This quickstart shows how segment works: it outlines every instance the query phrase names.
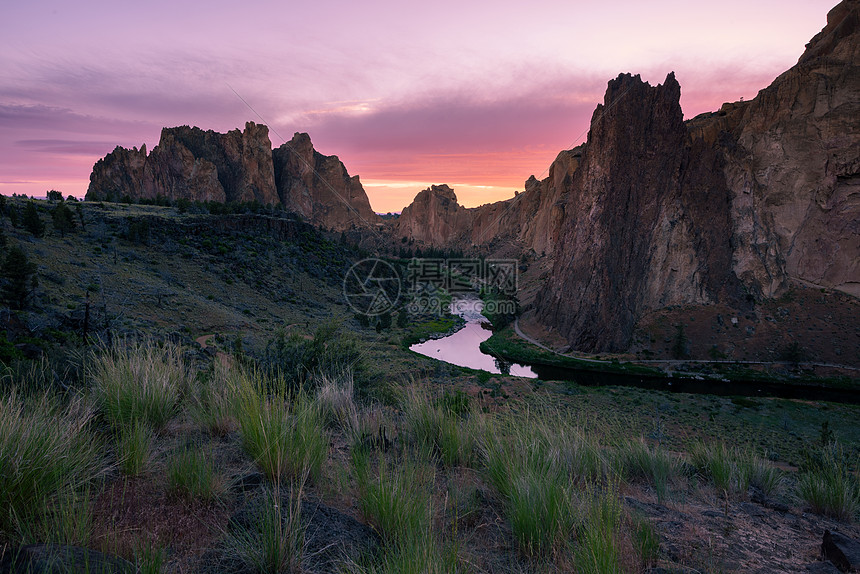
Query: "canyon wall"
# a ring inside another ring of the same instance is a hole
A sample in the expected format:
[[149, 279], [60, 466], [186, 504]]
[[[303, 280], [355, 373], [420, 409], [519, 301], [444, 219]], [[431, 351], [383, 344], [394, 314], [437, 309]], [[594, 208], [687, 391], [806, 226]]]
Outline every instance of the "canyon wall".
[[829, 13], [827, 27], [810, 42], [798, 63], [750, 101], [724, 105], [719, 112], [700, 116], [683, 124], [679, 104], [680, 88], [671, 74], [661, 86], [652, 87], [626, 74], [610, 82], [603, 104], [595, 110], [581, 165], [568, 186], [560, 239], [555, 246], [553, 271], [536, 300], [537, 320], [561, 333], [573, 347], [585, 350], [625, 350], [636, 322], [646, 312], [671, 305], [722, 302], [740, 309], [759, 298], [779, 296], [794, 281], [835, 289], [860, 297], [860, 10], [860, 1], [845, 1]]

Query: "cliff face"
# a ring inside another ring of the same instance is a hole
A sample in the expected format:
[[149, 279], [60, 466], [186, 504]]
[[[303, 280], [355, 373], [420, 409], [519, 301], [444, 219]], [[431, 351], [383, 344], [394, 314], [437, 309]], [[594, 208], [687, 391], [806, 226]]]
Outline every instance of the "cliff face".
[[636, 320], [646, 310], [684, 302], [706, 303], [721, 295], [736, 297], [740, 291], [731, 271], [731, 250], [723, 240], [731, 233], [730, 200], [726, 183], [714, 167], [719, 158], [690, 145], [679, 102], [681, 88], [671, 73], [663, 84], [653, 88], [636, 77], [625, 74], [610, 82], [603, 104], [596, 108], [580, 167], [573, 173], [564, 207], [564, 219], [554, 255], [553, 272], [537, 302], [538, 320], [555, 327], [577, 348], [622, 350], [629, 340]]
[[183, 198], [195, 201], [258, 201], [267, 205], [277, 201], [271, 158], [271, 144], [266, 126], [248, 122], [244, 131], [232, 130], [224, 134], [187, 126], [164, 128], [158, 145], [147, 155], [145, 146], [129, 150], [119, 147], [95, 164], [87, 193], [87, 199], [120, 199], [124, 197], [153, 199], [158, 195], [173, 200]]
[[308, 220], [323, 226], [340, 230], [356, 227], [365, 227], [379, 223], [380, 219], [373, 211], [358, 176], [350, 177], [343, 163], [335, 156], [325, 156], [315, 150], [307, 133], [296, 133], [290, 142], [283, 144], [272, 152], [275, 178], [279, 199], [288, 210], [301, 214]]
[[860, 32], [860, 1], [849, 0], [829, 13], [827, 27], [812, 40], [797, 64], [751, 101], [725, 105], [718, 113], [704, 114], [684, 124], [679, 104], [680, 88], [671, 73], [663, 85], [652, 87], [626, 74], [610, 82], [603, 105], [596, 109], [580, 165], [568, 181], [559, 240], [555, 244], [553, 272], [536, 301], [536, 318], [564, 335], [573, 347], [586, 350], [626, 350], [635, 323], [647, 311], [673, 305], [721, 302], [741, 308], [757, 296], [776, 297], [793, 279], [860, 295]]
[[532, 176], [525, 184], [525, 191], [508, 200], [487, 204], [474, 208], [466, 208], [458, 204], [454, 191], [446, 185], [433, 186], [419, 193], [389, 230], [397, 238], [404, 238], [430, 246], [463, 249], [478, 249], [503, 241], [515, 245], [520, 249], [532, 249], [539, 254], [550, 253], [557, 241], [564, 208], [561, 199], [566, 194], [567, 186], [581, 159], [581, 149], [577, 147], [560, 153], [550, 168], [548, 177], [540, 182]]
[[243, 131], [233, 130], [225, 134], [186, 126], [163, 129], [158, 145], [147, 155], [146, 147], [127, 149], [119, 147], [95, 164], [86, 197], [90, 200], [153, 199], [160, 196], [173, 201], [182, 198], [194, 201], [283, 203], [286, 208], [300, 214], [312, 223], [339, 230], [376, 224], [379, 218], [373, 211], [357, 176], [351, 178], [337, 156], [325, 156], [315, 151], [307, 134], [296, 134], [292, 141], [273, 151], [266, 126], [248, 122]]

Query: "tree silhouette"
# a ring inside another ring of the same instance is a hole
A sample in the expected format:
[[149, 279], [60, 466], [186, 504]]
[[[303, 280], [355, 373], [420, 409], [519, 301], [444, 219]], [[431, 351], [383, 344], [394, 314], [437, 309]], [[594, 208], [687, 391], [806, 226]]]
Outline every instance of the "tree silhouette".
[[67, 232], [72, 232], [75, 228], [75, 218], [72, 210], [67, 207], [65, 203], [59, 203], [52, 212], [52, 216], [54, 229], [60, 232], [61, 236], [64, 237]]
[[23, 219], [23, 224], [24, 228], [36, 237], [40, 237], [44, 235], [45, 225], [38, 213], [35, 203], [31, 200], [27, 202], [24, 212]]
[[37, 268], [29, 261], [25, 252], [20, 246], [16, 245], [10, 249], [2, 266], [2, 275], [5, 282], [0, 292], [4, 301], [14, 308], [24, 309]]

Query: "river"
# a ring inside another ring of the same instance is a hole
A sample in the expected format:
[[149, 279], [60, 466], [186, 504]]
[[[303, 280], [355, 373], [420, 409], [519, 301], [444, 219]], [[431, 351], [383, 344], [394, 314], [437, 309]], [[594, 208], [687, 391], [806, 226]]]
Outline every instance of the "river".
[[501, 363], [497, 359], [480, 351], [480, 344], [492, 335], [491, 324], [481, 313], [483, 302], [476, 296], [467, 295], [453, 298], [451, 311], [465, 320], [465, 325], [454, 333], [437, 339], [433, 339], [410, 346], [410, 350], [429, 357], [456, 365], [498, 374], [507, 374], [536, 379], [537, 375], [531, 367], [518, 364]]

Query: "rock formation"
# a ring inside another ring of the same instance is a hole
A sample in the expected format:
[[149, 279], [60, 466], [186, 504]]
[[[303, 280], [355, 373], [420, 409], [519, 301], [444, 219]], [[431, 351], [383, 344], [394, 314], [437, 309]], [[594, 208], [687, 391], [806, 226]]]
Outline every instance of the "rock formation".
[[296, 133], [290, 142], [284, 144], [273, 151], [274, 174], [280, 201], [289, 210], [300, 214], [310, 221], [323, 226], [340, 230], [352, 227], [364, 227], [378, 224], [379, 218], [373, 211], [358, 176], [350, 177], [343, 163], [335, 156], [325, 156], [315, 150], [307, 133]]
[[573, 347], [585, 350], [624, 350], [628, 345], [635, 322], [647, 311], [677, 304], [704, 304], [718, 301], [740, 307], [757, 298], [778, 296], [794, 280], [860, 295], [860, 60], [860, 1], [847, 0], [829, 12], [827, 27], [811, 41], [798, 63], [750, 101], [724, 105], [718, 113], [704, 114], [684, 124], [679, 103], [680, 89], [672, 73], [661, 86], [653, 87], [627, 74], [610, 82], [603, 104], [596, 109], [579, 168], [573, 173], [563, 205], [564, 215], [555, 247], [553, 272], [536, 301], [537, 319], [564, 335]]
[[581, 158], [581, 147], [560, 152], [550, 168], [548, 177], [540, 182], [532, 176], [525, 184], [525, 191], [510, 199], [471, 208], [460, 207], [453, 189], [445, 185], [433, 186], [419, 193], [410, 205], [406, 207], [389, 231], [395, 236], [430, 246], [467, 250], [479, 250], [502, 241], [514, 244], [520, 249], [532, 249], [538, 254], [551, 253], [557, 239], [563, 212], [563, 198], [566, 193], [570, 178], [577, 169]]
[[154, 199], [158, 196], [171, 200], [183, 198], [193, 201], [247, 202], [256, 201], [266, 204], [276, 203], [278, 198], [274, 183], [271, 154], [271, 144], [266, 126], [248, 122], [244, 131], [232, 130], [224, 134], [187, 126], [163, 129], [158, 145], [147, 155], [145, 145], [131, 150], [119, 147], [95, 164], [87, 193], [87, 199]]
[[346, 169], [336, 156], [325, 156], [315, 151], [307, 134], [296, 134], [292, 141], [272, 151], [267, 126], [248, 122], [243, 131], [233, 130], [223, 134], [214, 131], [185, 126], [163, 129], [159, 143], [148, 155], [145, 147], [129, 149], [119, 147], [95, 164], [87, 193], [88, 200], [155, 199], [159, 196], [172, 201], [183, 199], [194, 201], [281, 203], [289, 210], [296, 212], [312, 223], [339, 230], [377, 224], [379, 218], [372, 210], [358, 177], [350, 177]]

